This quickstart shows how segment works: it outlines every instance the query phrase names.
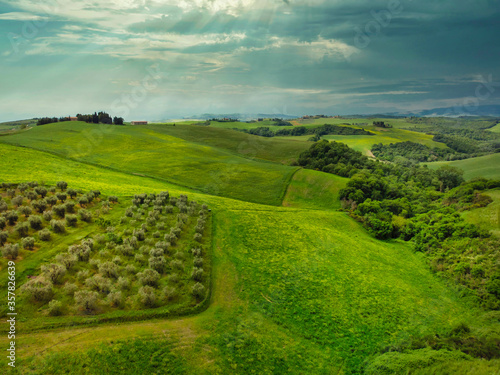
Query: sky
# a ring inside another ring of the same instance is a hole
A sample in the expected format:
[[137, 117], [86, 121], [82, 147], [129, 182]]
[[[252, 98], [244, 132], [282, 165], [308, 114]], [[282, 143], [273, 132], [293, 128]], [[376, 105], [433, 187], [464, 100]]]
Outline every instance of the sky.
[[103, 110], [128, 120], [164, 120], [209, 113], [278, 113], [290, 115], [329, 114], [403, 113], [442, 107], [473, 109], [479, 105], [500, 104], [500, 22], [500, 0], [384, 0], [121, 0], [0, 0], [0, 121], [47, 116], [66, 116]]

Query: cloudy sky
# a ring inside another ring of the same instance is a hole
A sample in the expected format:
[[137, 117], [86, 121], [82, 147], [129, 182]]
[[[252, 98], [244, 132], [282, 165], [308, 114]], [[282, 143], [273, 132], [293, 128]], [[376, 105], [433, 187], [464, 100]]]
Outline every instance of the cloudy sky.
[[281, 113], [294, 115], [320, 113], [335, 114], [396, 112], [454, 106], [500, 104], [500, 47], [500, 0], [384, 0], [56, 0], [0, 0], [0, 121], [43, 116], [57, 116], [103, 110], [130, 120], [139, 119], [157, 120], [176, 118], [204, 113]]

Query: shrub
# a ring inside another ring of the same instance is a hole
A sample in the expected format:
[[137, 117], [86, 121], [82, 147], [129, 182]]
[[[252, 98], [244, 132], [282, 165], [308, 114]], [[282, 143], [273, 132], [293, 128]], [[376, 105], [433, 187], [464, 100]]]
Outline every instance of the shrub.
[[134, 230], [133, 234], [137, 239], [139, 241], [144, 241], [145, 239], [145, 234], [144, 230], [140, 229], [142, 230]]
[[19, 195], [13, 198], [12, 197], [11, 203], [17, 207], [21, 206], [23, 204], [24, 198], [23, 196]]
[[61, 301], [55, 300], [53, 300], [49, 302], [47, 311], [49, 316], [58, 316], [62, 314], [62, 307], [63, 305]]
[[200, 242], [202, 241], [202, 235], [198, 233], [196, 233], [193, 238], [195, 241]]
[[63, 193], [57, 193], [57, 195], [56, 195], [58, 200], [59, 200], [63, 203], [65, 202], [67, 198], [67, 194]]
[[64, 233], [65, 231], [65, 226], [63, 222], [54, 219], [50, 221], [50, 224], [52, 228], [55, 233]]
[[149, 267], [160, 273], [163, 273], [166, 265], [166, 261], [165, 257], [161, 256], [159, 257], [150, 257], [149, 260]]
[[136, 267], [134, 266], [135, 265], [129, 264], [125, 267], [125, 270], [127, 273], [134, 274], [136, 273]]
[[116, 284], [119, 289], [122, 290], [128, 290], [130, 287], [130, 282], [128, 278], [120, 277], [119, 277]]
[[144, 286], [139, 289], [138, 294], [138, 300], [143, 306], [148, 307], [154, 307], [156, 303], [156, 297], [154, 288], [153, 288], [149, 286]]
[[52, 209], [52, 210], [55, 214], [61, 218], [64, 218], [65, 216], [66, 211], [65, 209], [65, 205], [61, 205], [63, 204], [59, 205], [55, 205]]
[[41, 199], [42, 200], [37, 200], [33, 202], [32, 201], [32, 206], [37, 212], [42, 213], [46, 210], [47, 206], [47, 204], [45, 200]]
[[152, 269], [145, 269], [144, 271], [137, 274], [138, 279], [141, 284], [144, 285], [153, 286], [157, 286], [158, 282], [160, 278], [160, 274], [156, 271]]
[[21, 290], [27, 295], [28, 295], [30, 299], [37, 301], [45, 301], [49, 300], [52, 296], [52, 283], [47, 279], [41, 276], [40, 276], [35, 279], [30, 280], [21, 287]]
[[56, 261], [63, 265], [67, 270], [71, 269], [76, 263], [78, 259], [76, 255], [67, 253], [62, 253], [64, 254], [58, 254], [56, 257]]
[[191, 276], [193, 280], [197, 281], [201, 281], [203, 278], [203, 276], [204, 272], [202, 268], [193, 268], [193, 270]]
[[43, 198], [47, 195], [48, 191], [45, 187], [39, 186], [37, 187], [35, 187], [35, 192]]
[[21, 183], [23, 184], [19, 184], [18, 187], [18, 188], [22, 193], [28, 189], [28, 185], [25, 183]]
[[64, 276], [66, 273], [66, 267], [60, 264], [59, 264], [51, 263], [53, 264], [46, 265], [42, 265], [41, 268], [41, 272], [54, 284], [58, 284]]
[[3, 256], [8, 259], [14, 260], [18, 257], [19, 253], [19, 245], [17, 244], [5, 244], [3, 248], [2, 249], [2, 256]]
[[151, 250], [150, 251], [149, 253], [151, 257], [159, 257], [164, 255], [164, 253], [163, 249], [159, 248], [155, 248]]
[[76, 277], [80, 282], [84, 282], [89, 276], [89, 270], [85, 269], [86, 270], [82, 270], [76, 273]]
[[29, 224], [33, 230], [38, 230], [42, 228], [42, 220], [40, 216], [34, 215], [36, 216], [30, 216], [28, 220]]
[[177, 237], [173, 234], [166, 234], [164, 237], [165, 241], [169, 242], [171, 245], [175, 246], [175, 245], [177, 241]]
[[0, 212], [4, 212], [8, 210], [8, 206], [5, 201], [1, 200], [0, 201]]
[[50, 222], [51, 221], [53, 217], [52, 212], [51, 210], [47, 210], [49, 211], [44, 211], [43, 214], [43, 219], [48, 222]]
[[32, 202], [38, 198], [38, 196], [34, 191], [30, 191], [26, 193], [26, 197]]
[[62, 191], [66, 190], [68, 185], [67, 182], [63, 181], [58, 181], [56, 185], [58, 189], [59, 188]]
[[8, 189], [7, 191], [7, 195], [11, 198], [13, 198], [15, 196], [16, 192], [16, 190], [14, 189]]
[[84, 246], [88, 246], [92, 251], [94, 248], [94, 244], [95, 244], [93, 239], [91, 238], [86, 238], [82, 240], [81, 243]]
[[13, 226], [14, 225], [15, 225], [18, 219], [18, 215], [17, 211], [9, 211], [5, 217], [9, 225]]
[[47, 204], [51, 206], [53, 206], [57, 204], [57, 197], [53, 196], [52, 196], [45, 198]]
[[21, 206], [18, 211], [19, 211], [19, 213], [23, 215], [27, 218], [31, 215], [32, 211], [30, 207], [26, 206]]
[[196, 257], [193, 259], [193, 263], [195, 267], [201, 268], [203, 265], [203, 258], [199, 257]]
[[122, 264], [122, 260], [119, 256], [115, 256], [112, 261], [113, 263], [117, 265], [121, 265]]
[[75, 203], [71, 202], [68, 202], [64, 203], [65, 212], [70, 213], [74, 213], [75, 211]]
[[64, 292], [64, 293], [70, 296], [73, 296], [75, 292], [79, 289], [76, 284], [66, 282], [63, 288]]
[[85, 196], [81, 197], [78, 201], [79, 205], [82, 207], [83, 207], [89, 203], [88, 198]]
[[85, 262], [89, 260], [91, 251], [90, 247], [86, 245], [71, 245], [68, 249], [69, 253], [76, 256], [80, 261], [85, 261]]
[[117, 278], [118, 276], [118, 268], [116, 264], [112, 262], [105, 262], [100, 264], [98, 268], [100, 273], [105, 277], [110, 278]]
[[160, 238], [161, 234], [159, 231], [157, 231], [153, 233], [153, 237], [156, 238]]
[[118, 251], [125, 256], [131, 256], [134, 254], [134, 250], [129, 244], [125, 244], [123, 245], [119, 245], [117, 248]]
[[109, 199], [109, 202], [117, 203], [118, 201], [118, 197], [114, 196], [109, 196], [108, 201]]
[[73, 214], [70, 214], [66, 216], [66, 225], [71, 227], [75, 227], [77, 226], [77, 222], [78, 220], [77, 216]]
[[55, 193], [56, 191], [56, 187], [52, 186], [48, 188], [48, 191], [52, 193]]
[[9, 235], [10, 234], [6, 231], [0, 231], [0, 246], [3, 246], [7, 240]]
[[176, 269], [183, 270], [184, 268], [183, 262], [180, 260], [174, 260], [170, 262], [172, 269]]
[[31, 250], [34, 248], [35, 243], [35, 239], [32, 237], [26, 237], [22, 239], [22, 245], [24, 249]]
[[19, 234], [20, 237], [25, 237], [28, 235], [29, 231], [29, 224], [26, 222], [22, 222], [24, 223], [20, 223], [15, 227], [15, 231]]
[[111, 292], [108, 296], [108, 300], [111, 305], [117, 307], [121, 305], [123, 300], [122, 292], [120, 291], [114, 291], [116, 292]]
[[127, 209], [125, 215], [127, 217], [132, 217], [133, 215], [133, 211], [130, 207], [128, 208]]
[[4, 217], [0, 217], [0, 229], [4, 229], [6, 226], [6, 219]]
[[74, 297], [75, 303], [78, 308], [82, 309], [86, 312], [91, 312], [96, 310], [97, 308], [98, 293], [94, 291], [88, 291], [82, 290], [84, 291], [75, 292]]
[[85, 222], [91, 222], [92, 216], [90, 212], [82, 209], [78, 213], [80, 217], [81, 220]]
[[106, 242], [106, 238], [105, 235], [101, 234], [97, 234], [94, 238], [96, 243], [101, 244], [101, 245], [105, 243]]
[[185, 258], [185, 253], [178, 251], [174, 254], [174, 256], [175, 258], [180, 260], [184, 260]]
[[41, 241], [50, 241], [51, 239], [51, 234], [49, 230], [45, 229], [42, 230], [38, 232], [38, 236]]
[[69, 188], [71, 189], [68, 189], [66, 193], [73, 199], [78, 195], [76, 194], [78, 194], [76, 190]]
[[173, 213], [173, 206], [169, 205], [165, 207], [165, 212], [168, 213]]
[[140, 254], [136, 254], [134, 258], [138, 263], [143, 264], [145, 262], [145, 258], [144, 255]]
[[170, 301], [171, 301], [177, 298], [178, 296], [178, 292], [176, 288], [174, 287], [168, 287], [168, 286], [164, 288], [163, 292], [164, 298]]
[[111, 290], [111, 284], [110, 280], [98, 274], [95, 275], [85, 280], [85, 285], [92, 290], [95, 290], [106, 294], [110, 292]]
[[138, 237], [133, 236], [131, 237], [126, 239], [125, 242], [125, 243], [129, 244], [132, 248], [137, 249], [139, 248], [139, 244], [137, 238]]
[[173, 284], [177, 284], [180, 280], [179, 275], [176, 273], [174, 273], [168, 276], [168, 282]]
[[198, 300], [202, 300], [205, 296], [205, 288], [202, 283], [197, 282], [192, 288], [192, 293], [194, 297]]

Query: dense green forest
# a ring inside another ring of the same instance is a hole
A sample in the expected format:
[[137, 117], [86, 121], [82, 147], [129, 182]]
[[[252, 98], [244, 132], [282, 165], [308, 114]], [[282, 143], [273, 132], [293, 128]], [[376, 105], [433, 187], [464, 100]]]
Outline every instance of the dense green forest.
[[300, 126], [289, 129], [281, 129], [273, 132], [269, 127], [259, 127], [251, 129], [233, 129], [235, 130], [242, 131], [250, 134], [264, 137], [285, 136], [296, 136], [311, 135], [313, 136], [311, 140], [317, 141], [322, 135], [374, 135], [374, 134], [363, 129], [351, 128], [352, 127], [334, 125], [330, 124], [326, 124], [318, 127], [310, 127]]
[[445, 166], [435, 171], [422, 166], [385, 163], [372, 160], [342, 143], [322, 141], [316, 143], [300, 155], [298, 164], [304, 167], [351, 178], [346, 187], [339, 192], [343, 207], [351, 216], [360, 222], [376, 237], [380, 239], [399, 238], [406, 241], [413, 241], [415, 250], [426, 254], [434, 270], [456, 280], [473, 294], [483, 306], [493, 309], [500, 309], [500, 278], [495, 261], [500, 254], [499, 239], [490, 238], [489, 234], [476, 226], [465, 222], [458, 212], [488, 205], [492, 199], [481, 192], [500, 187], [500, 181], [477, 179], [465, 182], [462, 176], [463, 172], [453, 167]]

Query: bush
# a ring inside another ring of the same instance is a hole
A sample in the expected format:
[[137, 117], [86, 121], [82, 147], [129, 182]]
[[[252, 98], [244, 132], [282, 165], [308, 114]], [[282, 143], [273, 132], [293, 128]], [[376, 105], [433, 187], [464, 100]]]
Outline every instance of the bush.
[[74, 213], [75, 211], [75, 204], [72, 202], [66, 202], [64, 205], [65, 211], [68, 213]]
[[26, 237], [22, 239], [22, 245], [24, 249], [31, 250], [34, 248], [35, 244], [35, 239], [32, 237]]
[[122, 290], [128, 290], [130, 287], [130, 282], [128, 278], [120, 277], [119, 277], [116, 284], [119, 289]]
[[198, 300], [202, 300], [205, 296], [206, 292], [205, 293], [205, 288], [202, 283], [197, 282], [192, 288], [192, 293], [194, 297]]
[[80, 217], [81, 220], [85, 222], [91, 222], [92, 216], [90, 212], [82, 209], [78, 213]]
[[67, 198], [67, 194], [63, 193], [57, 193], [57, 199], [61, 201], [61, 203], [64, 203], [65, 202]]
[[71, 269], [76, 263], [78, 259], [76, 255], [67, 253], [62, 253], [64, 254], [58, 254], [56, 257], [56, 261], [63, 265], [67, 270]]
[[136, 254], [134, 258], [135, 260], [136, 261], [141, 264], [145, 263], [145, 259], [144, 255], [140, 254]]
[[65, 226], [63, 222], [54, 219], [50, 221], [50, 226], [51, 224], [52, 230], [56, 233], [64, 233], [65, 231]]
[[49, 230], [45, 229], [42, 230], [38, 232], [38, 236], [41, 241], [50, 241], [51, 239], [51, 234]]
[[192, 274], [191, 276], [193, 280], [198, 281], [202, 281], [204, 273], [203, 269], [201, 268], [193, 268]]
[[74, 297], [75, 303], [78, 308], [82, 309], [86, 312], [94, 312], [97, 308], [98, 293], [94, 291], [83, 291], [75, 292]]
[[118, 201], [118, 197], [114, 196], [109, 196], [108, 201], [109, 199], [109, 202], [117, 203]]
[[110, 280], [98, 274], [95, 275], [85, 280], [85, 284], [89, 289], [98, 291], [106, 294], [110, 292], [111, 290], [111, 284]]
[[151, 257], [159, 257], [164, 255], [164, 250], [160, 248], [155, 248], [151, 250], [150, 251], [149, 253]]
[[66, 273], [66, 267], [60, 264], [59, 264], [51, 263], [53, 264], [46, 265], [42, 265], [41, 268], [41, 272], [54, 284], [58, 284], [64, 276]]
[[8, 206], [5, 201], [1, 200], [0, 201], [0, 212], [4, 212], [8, 210]]
[[170, 301], [171, 301], [177, 298], [178, 296], [178, 292], [176, 288], [174, 287], [168, 287], [168, 286], [164, 288], [163, 292], [164, 298]]
[[52, 196], [45, 198], [46, 201], [49, 206], [53, 206], [57, 204], [57, 197], [53, 196]]
[[141, 284], [147, 286], [152, 286], [156, 287], [160, 278], [160, 274], [156, 271], [152, 269], [145, 269], [144, 271], [137, 274], [138, 279]]
[[180, 260], [184, 260], [186, 256], [185, 253], [178, 251], [174, 254], [174, 256], [175, 258]]
[[56, 185], [58, 189], [59, 188], [62, 191], [66, 190], [68, 185], [67, 182], [63, 181], [58, 181]]
[[37, 212], [42, 213], [44, 212], [47, 207], [47, 204], [45, 200], [41, 199], [42, 200], [37, 200], [31, 203], [32, 206]]
[[111, 292], [108, 296], [108, 300], [111, 305], [113, 306], [118, 307], [122, 304], [123, 300], [122, 292], [120, 291], [114, 291], [116, 292]]
[[200, 242], [202, 241], [202, 235], [198, 233], [196, 233], [193, 238], [195, 241]]
[[6, 226], [6, 219], [4, 217], [0, 217], [0, 229], [4, 229]]
[[135, 275], [136, 271], [137, 271], [135, 266], [131, 264], [128, 264], [125, 268], [125, 270], [127, 273]]
[[15, 231], [19, 234], [20, 237], [25, 237], [28, 235], [29, 231], [29, 224], [26, 222], [22, 222], [24, 223], [20, 223], [15, 227]]
[[78, 201], [79, 205], [82, 207], [83, 207], [89, 203], [88, 198], [85, 196], [81, 197]]
[[19, 195], [13, 198], [12, 197], [11, 203], [17, 207], [21, 206], [23, 204], [24, 198], [23, 196]]
[[166, 265], [166, 261], [165, 257], [161, 256], [159, 257], [150, 257], [149, 260], [149, 267], [160, 273], [163, 273], [165, 269]]
[[40, 216], [34, 215], [36, 216], [30, 216], [28, 220], [29, 224], [30, 225], [32, 229], [37, 230], [42, 229], [42, 219]]
[[83, 282], [88, 278], [90, 273], [88, 269], [84, 269], [86, 270], [78, 271], [75, 276], [81, 282]]
[[180, 260], [174, 260], [170, 262], [170, 264], [173, 270], [174, 269], [182, 270], [184, 269], [184, 265], [182, 261]]
[[154, 307], [156, 303], [156, 297], [154, 288], [153, 288], [149, 286], [144, 286], [139, 289], [138, 294], [138, 300], [143, 306], [148, 307]]
[[50, 222], [52, 220], [53, 216], [52, 214], [53, 214], [51, 210], [47, 210], [49, 211], [44, 211], [43, 214], [43, 219], [48, 222]]
[[53, 300], [49, 302], [47, 311], [49, 316], [58, 316], [62, 314], [62, 307], [63, 305], [61, 301], [55, 300]]
[[180, 281], [180, 278], [178, 274], [176, 273], [172, 273], [174, 274], [169, 275], [167, 279], [169, 283], [176, 284]]
[[194, 266], [200, 268], [203, 266], [203, 258], [202, 258], [198, 256], [194, 258], [193, 261]]
[[134, 230], [133, 234], [137, 239], [139, 241], [144, 241], [145, 239], [145, 234], [144, 230], [140, 229], [142, 230]]
[[64, 293], [70, 296], [73, 296], [75, 292], [79, 289], [76, 284], [66, 282], [63, 288], [64, 292]]
[[90, 257], [91, 251], [90, 247], [86, 245], [71, 245], [68, 249], [69, 253], [76, 256], [77, 257], [79, 261], [88, 261]]
[[14, 260], [18, 257], [19, 253], [19, 245], [17, 244], [5, 244], [3, 248], [2, 249], [2, 256], [3, 256], [8, 259]]
[[77, 226], [77, 222], [78, 220], [77, 216], [73, 214], [70, 214], [66, 216], [66, 225], [71, 227], [75, 227]]
[[78, 195], [76, 194], [78, 194], [76, 190], [69, 188], [71, 189], [68, 189], [66, 193], [73, 199]]
[[59, 205], [55, 205], [52, 209], [52, 210], [55, 214], [61, 218], [64, 218], [65, 216], [66, 211], [65, 209], [65, 205], [61, 205], [63, 204]]
[[37, 301], [45, 301], [49, 300], [52, 296], [52, 283], [47, 279], [41, 276], [40, 276], [35, 279], [30, 280], [21, 287], [21, 290], [27, 295], [28, 295], [30, 299]]
[[112, 262], [105, 262], [100, 264], [98, 268], [100, 273], [105, 277], [110, 278], [117, 278], [118, 276], [118, 268], [116, 264]]
[[6, 231], [0, 231], [0, 246], [3, 246], [7, 240], [9, 235], [10, 234]]
[[9, 211], [5, 217], [9, 225], [13, 226], [14, 225], [15, 225], [18, 219], [18, 215], [17, 211]]

